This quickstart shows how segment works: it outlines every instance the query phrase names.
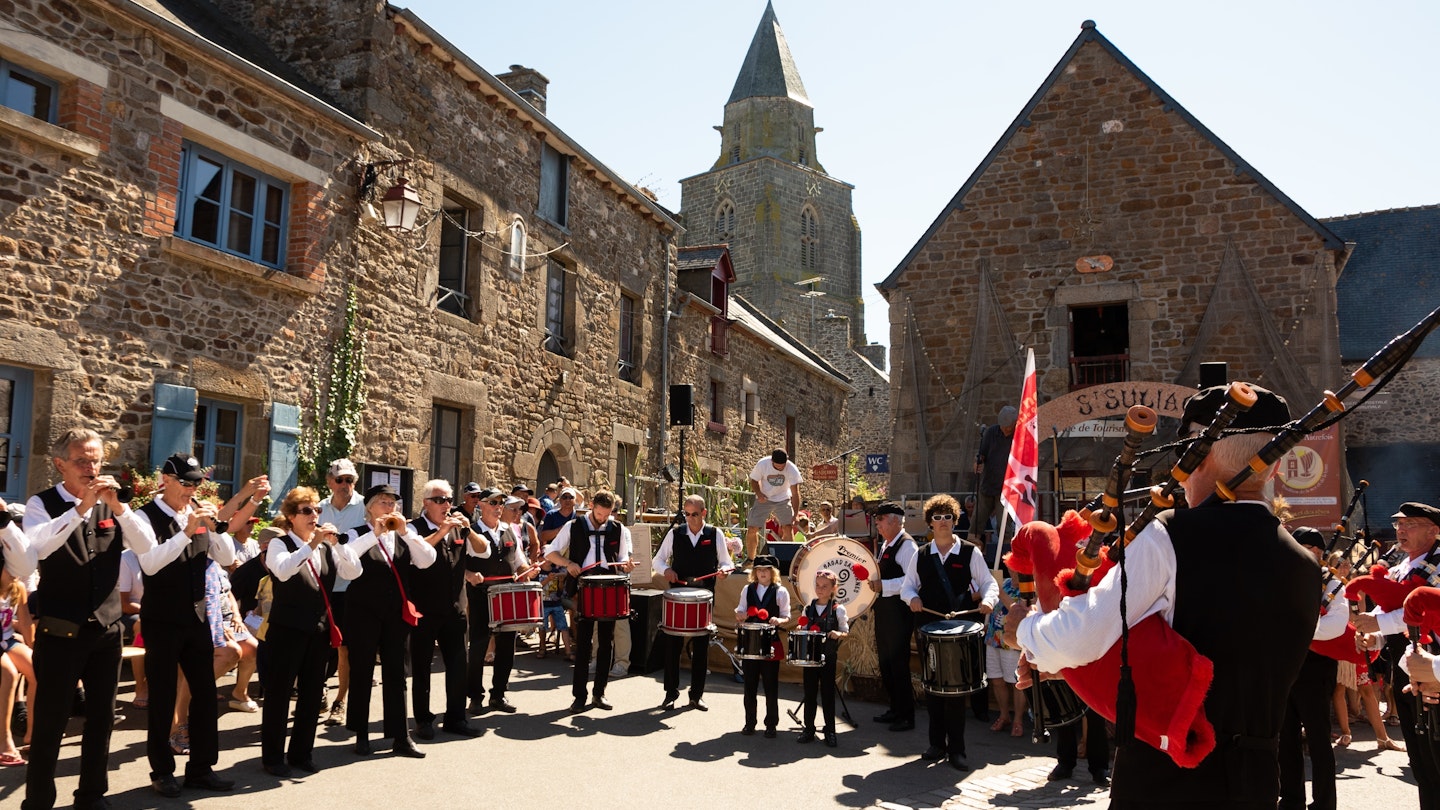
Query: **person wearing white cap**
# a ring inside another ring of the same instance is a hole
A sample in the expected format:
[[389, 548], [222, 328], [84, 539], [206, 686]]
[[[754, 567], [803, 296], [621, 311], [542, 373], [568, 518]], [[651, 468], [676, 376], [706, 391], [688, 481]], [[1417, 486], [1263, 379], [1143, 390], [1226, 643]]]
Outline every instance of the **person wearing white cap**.
[[[358, 471], [352, 461], [347, 458], [334, 460], [327, 470], [326, 481], [332, 496], [321, 503], [318, 525], [331, 524], [344, 531], [366, 522], [364, 498], [357, 492]], [[337, 691], [325, 722], [327, 726], [341, 725], [345, 720], [345, 703], [349, 692], [350, 672], [348, 646], [342, 646], [337, 649], [334, 663], [337, 680]], [[337, 574], [331, 596], [331, 602], [335, 623], [344, 626], [346, 595], [351, 580]]]

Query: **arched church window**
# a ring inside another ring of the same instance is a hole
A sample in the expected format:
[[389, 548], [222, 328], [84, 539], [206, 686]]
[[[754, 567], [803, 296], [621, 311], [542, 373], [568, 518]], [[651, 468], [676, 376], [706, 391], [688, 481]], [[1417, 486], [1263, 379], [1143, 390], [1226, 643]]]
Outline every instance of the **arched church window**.
[[715, 216], [715, 233], [722, 241], [735, 235], [735, 222], [736, 214], [734, 204], [728, 200], [723, 200], [717, 208]]
[[813, 269], [818, 267], [819, 240], [818, 233], [818, 214], [808, 205], [802, 208], [800, 226], [800, 263], [802, 268]]

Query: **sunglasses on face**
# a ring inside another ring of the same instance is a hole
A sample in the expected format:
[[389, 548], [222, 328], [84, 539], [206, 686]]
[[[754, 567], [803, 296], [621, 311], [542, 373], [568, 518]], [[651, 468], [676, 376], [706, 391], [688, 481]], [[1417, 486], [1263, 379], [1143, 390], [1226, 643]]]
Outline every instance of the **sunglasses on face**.
[[434, 496], [426, 499], [426, 500], [436, 504], [447, 503], [452, 503], [454, 499], [450, 496]]
[[931, 517], [932, 520], [937, 520], [950, 522], [955, 520], [956, 516], [952, 514], [936, 514]]
[[177, 484], [182, 487], [187, 489], [194, 488], [198, 486], [199, 482], [176, 479]]
[[566, 494], [568, 495], [562, 495], [560, 499], [563, 500], [574, 500], [574, 496], [572, 495]]
[[482, 503], [493, 506], [499, 506], [503, 505], [503, 501], [498, 499], [494, 500], [486, 500]]
[[307, 516], [318, 515], [319, 510], [309, 505], [297, 508], [297, 514]]
[[686, 511], [684, 513], [685, 517], [690, 518], [698, 518], [703, 517], [704, 513], [702, 512], [692, 512]]
[[337, 484], [354, 484], [356, 479], [354, 477], [346, 476], [344, 477], [340, 477], [335, 479]]

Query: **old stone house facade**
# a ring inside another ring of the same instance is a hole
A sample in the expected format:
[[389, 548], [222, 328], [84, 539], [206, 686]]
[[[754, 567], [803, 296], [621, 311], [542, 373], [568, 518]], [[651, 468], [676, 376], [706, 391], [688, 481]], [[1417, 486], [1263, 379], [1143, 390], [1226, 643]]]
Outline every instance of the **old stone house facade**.
[[[1230, 378], [1259, 382], [1308, 410], [1321, 389], [1339, 384], [1334, 283], [1346, 250], [1342, 239], [1284, 195], [1086, 22], [1081, 33], [979, 166], [880, 288], [890, 305], [893, 438], [891, 477], [894, 492], [972, 489], [972, 470], [980, 429], [1019, 396], [1026, 347], [1035, 350], [1041, 404], [1092, 385], [1130, 381], [1196, 386], [1201, 362], [1226, 361]], [[1058, 448], [1064, 470], [1079, 478], [1104, 475], [1120, 440], [1052, 439], [1051, 425], [1039, 424], [1042, 475], [1048, 480]], [[1174, 434], [1171, 418], [1157, 432]], [[1157, 458], [1158, 474], [1171, 462]]]

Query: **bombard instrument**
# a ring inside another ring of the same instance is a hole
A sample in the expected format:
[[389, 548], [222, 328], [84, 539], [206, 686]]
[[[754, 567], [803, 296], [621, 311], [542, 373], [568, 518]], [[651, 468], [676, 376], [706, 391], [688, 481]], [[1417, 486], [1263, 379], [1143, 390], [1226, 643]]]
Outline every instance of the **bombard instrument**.
[[403, 535], [407, 521], [402, 515], [392, 512], [382, 517], [380, 520], [382, 530]]

